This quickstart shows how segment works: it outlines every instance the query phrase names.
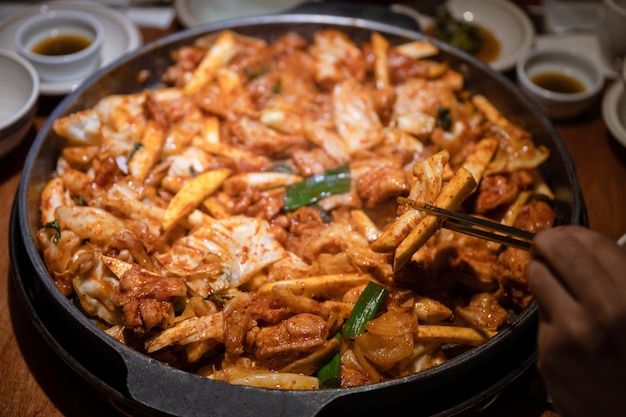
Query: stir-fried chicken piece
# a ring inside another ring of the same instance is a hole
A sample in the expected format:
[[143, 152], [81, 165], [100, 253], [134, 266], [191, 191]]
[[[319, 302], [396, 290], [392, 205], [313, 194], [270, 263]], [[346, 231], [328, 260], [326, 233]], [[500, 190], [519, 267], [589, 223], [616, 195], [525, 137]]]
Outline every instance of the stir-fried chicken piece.
[[512, 203], [515, 199], [519, 191], [519, 189], [516, 184], [512, 182], [508, 176], [498, 175], [484, 177], [479, 187], [479, 193], [476, 200], [475, 209], [477, 213], [486, 213], [494, 209], [503, 205]]
[[409, 191], [410, 187], [406, 173], [401, 167], [400, 161], [396, 158], [372, 158], [370, 159], [364, 159], [352, 164], [351, 169], [359, 196], [365, 201], [366, 207], [374, 207], [388, 199], [398, 195], [402, 195]]
[[130, 328], [145, 331], [159, 325], [164, 326], [173, 318], [174, 311], [172, 302], [175, 297], [184, 297], [187, 293], [187, 288], [184, 279], [159, 275], [133, 267], [127, 271], [120, 279], [119, 285], [116, 289], [112, 298], [115, 305], [122, 306], [124, 325]]
[[530, 203], [522, 208], [515, 222], [515, 227], [517, 227], [535, 233], [550, 227], [554, 226], [556, 219], [556, 214], [554, 210], [547, 202], [536, 199], [530, 201]]
[[479, 186], [474, 206], [475, 213], [485, 213], [503, 206], [513, 203], [521, 190], [527, 189], [532, 183], [532, 179], [526, 171], [517, 171], [509, 175], [492, 175], [484, 177]]
[[244, 347], [243, 345], [246, 334], [252, 325], [252, 315], [249, 310], [249, 307], [252, 303], [252, 295], [248, 293], [243, 293], [238, 295], [227, 303], [223, 311], [224, 327], [224, 342], [226, 350], [230, 355], [242, 355]]
[[358, 82], [364, 79], [366, 71], [366, 61], [362, 52], [346, 34], [336, 29], [326, 29], [315, 32], [313, 44], [308, 49], [313, 60], [315, 79], [319, 85], [330, 90], [334, 85], [345, 80], [355, 78]]
[[122, 304], [123, 324], [128, 328], [143, 332], [151, 329], [155, 327], [165, 327], [172, 320], [174, 313], [173, 305], [170, 302], [153, 299], [132, 299]]
[[478, 293], [472, 297], [469, 305], [462, 307], [460, 306], [455, 308], [455, 315], [464, 321], [468, 322], [471, 326], [479, 329], [492, 330], [498, 330], [507, 320], [508, 316], [506, 310], [500, 305], [498, 300], [493, 294], [487, 293]]
[[452, 272], [456, 277], [458, 283], [478, 291], [493, 291], [497, 289], [498, 285], [498, 277], [500, 273], [500, 269], [496, 261], [496, 255], [487, 249], [480, 250], [459, 248], [459, 255], [452, 266]]
[[[532, 297], [527, 290], [528, 286], [527, 273], [528, 266], [531, 256], [529, 252], [514, 248], [508, 248], [499, 255], [499, 262], [504, 266], [501, 279], [501, 296], [505, 303], [517, 306], [526, 307], [530, 302]], [[521, 209], [515, 222], [516, 227], [535, 233], [550, 227], [554, 226], [556, 219], [556, 214], [552, 207], [547, 203], [541, 200], [533, 199]]]
[[261, 328], [256, 337], [256, 354], [263, 365], [270, 369], [279, 369], [315, 350], [320, 348], [325, 344], [328, 337], [328, 326], [322, 317], [308, 313], [303, 313], [294, 316], [276, 325]]

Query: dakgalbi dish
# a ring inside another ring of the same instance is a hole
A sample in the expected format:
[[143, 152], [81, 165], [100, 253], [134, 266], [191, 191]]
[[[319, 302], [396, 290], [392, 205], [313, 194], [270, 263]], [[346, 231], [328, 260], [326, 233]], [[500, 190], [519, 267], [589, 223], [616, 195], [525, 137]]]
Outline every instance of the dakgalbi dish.
[[397, 203], [398, 197], [474, 215], [533, 232], [554, 226], [553, 194], [537, 170], [550, 153], [484, 97], [465, 90], [463, 74], [437, 58], [437, 46], [421, 40], [395, 45], [376, 31], [366, 43], [356, 43], [338, 28], [319, 29], [310, 40], [290, 31], [271, 42], [229, 31], [210, 34], [177, 49], [158, 89], [102, 97], [95, 105], [54, 120], [54, 132], [65, 141], [54, 172], [41, 194], [41, 227], [36, 234], [41, 255], [59, 291], [71, 298], [111, 337], [166, 364], [216, 380], [265, 388], [315, 389], [361, 386], [399, 378], [433, 367], [489, 341], [532, 301], [526, 277], [529, 252], [443, 229], [439, 218]]

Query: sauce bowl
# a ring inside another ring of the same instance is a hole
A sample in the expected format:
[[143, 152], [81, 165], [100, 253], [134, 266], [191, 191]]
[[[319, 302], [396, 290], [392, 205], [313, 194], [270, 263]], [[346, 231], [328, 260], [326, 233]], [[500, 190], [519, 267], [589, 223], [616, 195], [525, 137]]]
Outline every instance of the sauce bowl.
[[2, 93], [0, 97], [0, 158], [10, 153], [24, 139], [32, 125], [37, 108], [39, 85], [39, 78], [33, 66], [27, 61], [14, 52], [0, 49], [0, 66], [4, 76], [0, 78], [0, 89]]
[[562, 120], [571, 119], [580, 115], [591, 107], [598, 100], [604, 81], [603, 73], [598, 63], [594, 62], [591, 58], [573, 49], [556, 47], [550, 48], [536, 48], [526, 53], [518, 62], [516, 68], [517, 80], [521, 89], [534, 100], [548, 117], [554, 120]]
[[35, 15], [25, 20], [18, 28], [15, 35], [15, 45], [16, 51], [34, 65], [43, 81], [56, 82], [79, 80], [89, 75], [98, 68], [100, 61], [100, 54], [104, 38], [104, 29], [98, 19], [88, 13], [70, 10], [54, 10], [41, 14]]

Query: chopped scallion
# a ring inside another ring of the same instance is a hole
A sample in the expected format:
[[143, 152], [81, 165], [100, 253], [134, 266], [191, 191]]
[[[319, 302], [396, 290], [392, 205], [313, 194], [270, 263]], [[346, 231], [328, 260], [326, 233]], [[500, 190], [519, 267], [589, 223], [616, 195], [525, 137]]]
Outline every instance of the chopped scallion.
[[342, 334], [346, 338], [354, 338], [364, 332], [366, 323], [374, 318], [386, 296], [387, 290], [383, 287], [370, 280], [357, 301], [343, 328]]
[[452, 119], [450, 109], [446, 107], [437, 107], [437, 126], [441, 127], [444, 131], [449, 132], [452, 130]]
[[288, 185], [286, 191], [284, 198], [284, 209], [287, 211], [292, 211], [300, 207], [307, 206], [316, 202], [325, 197], [335, 194], [342, 194], [350, 191], [350, 173], [349, 164], [346, 163], [326, 171], [326, 172], [309, 177], [305, 180], [297, 183]]
[[53, 220], [44, 224], [43, 228], [51, 228], [55, 230], [56, 231], [55, 235], [53, 239], [53, 243], [57, 244], [59, 242], [61, 235], [61, 231], [59, 222], [57, 220]]
[[[319, 382], [320, 388], [336, 388], [339, 384], [339, 378], [341, 366], [341, 355], [340, 351], [337, 351], [328, 363], [318, 370], [317, 375]], [[338, 331], [333, 337], [341, 343], [341, 335]]]
[[130, 161], [136, 152], [143, 148], [144, 146], [142, 143], [136, 142], [133, 147], [128, 157], [128, 161]]

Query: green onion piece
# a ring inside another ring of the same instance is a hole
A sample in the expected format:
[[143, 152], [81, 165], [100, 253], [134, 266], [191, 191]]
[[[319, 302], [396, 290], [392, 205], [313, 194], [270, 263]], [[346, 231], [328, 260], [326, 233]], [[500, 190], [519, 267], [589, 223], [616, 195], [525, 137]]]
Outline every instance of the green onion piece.
[[479, 50], [483, 42], [483, 38], [479, 27], [464, 20], [454, 18], [445, 6], [437, 10], [434, 21], [433, 33], [435, 37], [443, 41], [468, 53], [474, 53]]
[[366, 323], [374, 318], [387, 294], [386, 289], [374, 282], [370, 281], [357, 301], [343, 328], [342, 334], [346, 338], [352, 339], [364, 332]]
[[228, 300], [229, 300], [235, 297], [234, 296], [222, 295], [214, 293], [209, 293], [207, 297], [207, 299], [211, 299], [222, 305], [226, 304]]
[[51, 228], [55, 230], [56, 231], [55, 236], [53, 239], [53, 243], [57, 244], [59, 242], [61, 235], [60, 225], [58, 221], [57, 220], [53, 220], [53, 221], [48, 222], [43, 225], [44, 228]]
[[277, 94], [280, 93], [282, 86], [282, 84], [280, 80], [278, 81], [272, 85], [271, 90], [273, 94]]
[[452, 119], [450, 109], [446, 107], [437, 107], [437, 126], [441, 127], [444, 131], [449, 132], [452, 130]]
[[314, 175], [303, 181], [293, 184], [287, 185], [284, 200], [284, 209], [287, 211], [292, 211], [298, 208], [312, 204], [329, 195], [346, 193], [350, 191], [350, 173], [349, 164], [346, 163], [328, 170], [323, 173]]
[[[340, 351], [337, 351], [328, 363], [318, 370], [317, 375], [319, 382], [320, 388], [336, 388], [339, 384], [339, 378], [341, 365], [340, 358], [341, 356]], [[333, 337], [341, 343], [341, 333], [337, 332]]]
[[133, 148], [129, 154], [128, 159], [128, 161], [130, 161], [136, 152], [143, 148], [144, 146], [144, 145], [138, 142], [135, 142]]

